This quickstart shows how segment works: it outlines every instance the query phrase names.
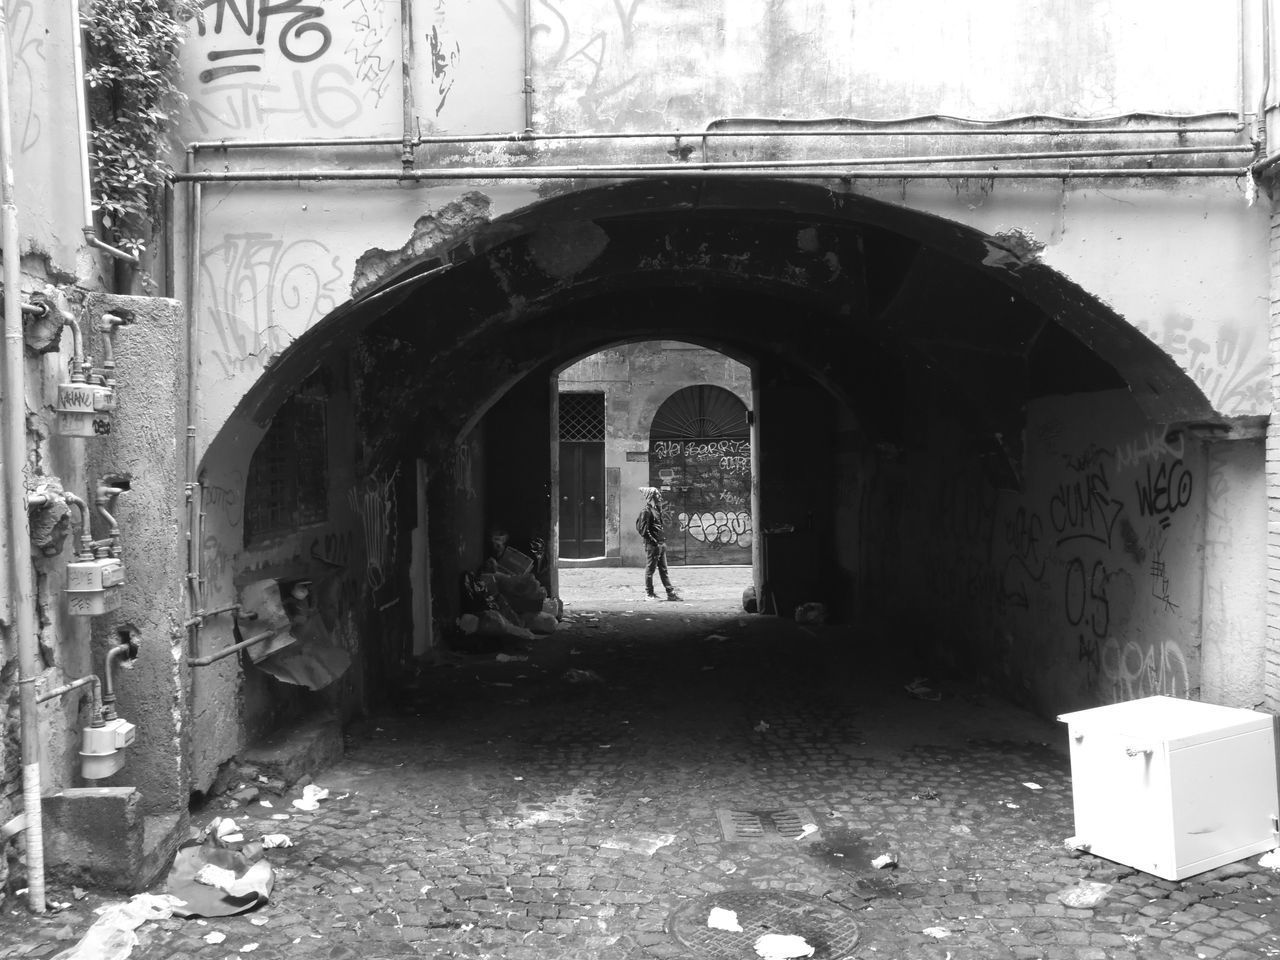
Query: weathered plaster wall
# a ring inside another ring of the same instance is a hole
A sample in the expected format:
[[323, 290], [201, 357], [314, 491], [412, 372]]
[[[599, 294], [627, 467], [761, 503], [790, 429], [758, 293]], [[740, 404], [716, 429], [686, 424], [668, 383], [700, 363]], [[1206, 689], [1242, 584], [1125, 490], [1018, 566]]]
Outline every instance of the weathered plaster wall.
[[[653, 3], [535, 4], [532, 37], [534, 126], [543, 132], [697, 128], [731, 116], [803, 119], [862, 115], [883, 118], [935, 112], [990, 118], [1037, 112], [1074, 117], [1235, 109], [1238, 73], [1235, 9], [1184, 4], [1175, 17], [1153, 0], [1124, 5], [1049, 0], [1003, 5], [763, 2]], [[1103, 183], [973, 181], [858, 184], [854, 191], [999, 233], [1019, 229], [1046, 246], [1041, 256], [1158, 342], [1200, 384], [1222, 413], [1266, 413], [1264, 211], [1250, 208], [1239, 183], [1214, 180]], [[483, 217], [500, 219], [570, 185], [475, 182], [437, 186], [373, 183], [206, 186], [202, 209], [198, 307], [202, 331], [200, 437], [205, 447], [272, 356], [347, 299], [360, 257], [371, 249], [398, 250], [414, 235], [413, 223], [477, 188], [489, 202]], [[184, 49], [188, 139], [400, 135], [400, 23], [396, 4], [363, 1], [322, 7], [302, 22], [272, 12], [259, 24], [214, 4]], [[426, 133], [504, 132], [523, 129], [523, 47], [515, 8], [492, 0], [449, 0], [415, 12], [413, 70], [417, 125]], [[419, 162], [498, 166], [578, 160], [667, 161], [670, 142], [638, 140], [581, 147], [562, 142], [432, 147]], [[380, 147], [200, 153], [196, 167], [216, 170], [345, 166], [397, 168], [398, 144]], [[850, 143], [735, 142], [712, 147], [712, 157], [848, 155]], [[1053, 143], [1072, 148], [1184, 141], [1139, 136]], [[857, 150], [928, 150], [927, 140], [857, 142]], [[988, 149], [1034, 145], [1010, 138], [981, 144]], [[231, 58], [210, 59], [231, 50], [254, 50]]]
[[1123, 392], [1036, 400], [1029, 412], [1025, 484], [1021, 492], [998, 491], [985, 482], [981, 466], [965, 449], [962, 426], [934, 419], [924, 449], [908, 452], [902, 580], [904, 611], [916, 611], [914, 632], [906, 639], [962, 670], [980, 674], [1046, 714], [1154, 694], [1197, 696], [1202, 686], [1201, 635], [1205, 493], [1209, 475], [1202, 443], [1146, 421]]
[[48, 268], [65, 277], [78, 274], [85, 280], [96, 266], [86, 257], [82, 262], [84, 221], [79, 162], [81, 151], [76, 125], [71, 13], [67, 3], [45, 3], [38, 0], [6, 0], [12, 59], [12, 95], [15, 192], [23, 254], [46, 255]]
[[[619, 470], [617, 501], [606, 504], [606, 553], [627, 566], [643, 566], [646, 560], [642, 541], [635, 532], [633, 520], [643, 506], [642, 489], [650, 484], [649, 456], [651, 423], [660, 405], [677, 390], [690, 385], [707, 384], [728, 388], [751, 409], [751, 372], [747, 366], [717, 352], [675, 340], [626, 344], [587, 357], [566, 368], [559, 376], [560, 390], [605, 393], [606, 413], [605, 467]], [[750, 502], [731, 506], [734, 511], [752, 513]], [[749, 554], [734, 561], [749, 562]]]
[[1181, 4], [1177, 16], [1155, 0], [1126, 4], [1121, 11], [1103, 0], [1077, 3], [1061, 0], [992, 4], [841, 2], [773, 3], [762, 0], [719, 0], [709, 3], [618, 4], [592, 0], [585, 3], [552, 3], [535, 8], [536, 119], [556, 131], [620, 127], [695, 129], [719, 117], [899, 117], [933, 113], [992, 118], [1035, 113], [1106, 117], [1129, 111], [1177, 112], [1236, 106], [1236, 32], [1234, 11]]
[[[570, 4], [556, 1], [533, 6], [532, 54], [535, 124], [555, 131], [653, 126], [693, 129], [722, 116], [799, 116], [845, 116], [896, 117], [933, 113], [987, 117], [1040, 113], [1099, 117], [1132, 111], [1177, 112], [1235, 109], [1237, 101], [1237, 29], [1234, 9], [1180, 3], [1176, 14], [1157, 0], [1136, 0], [1119, 9], [1105, 1], [1036, 0], [1015, 4], [958, 5], [939, 0], [892, 4], [830, 0], [779, 3], [756, 0], [617, 4], [598, 0]], [[359, 0], [316, 8], [317, 16], [296, 19], [288, 7], [262, 18], [236, 16], [229, 4], [212, 5], [182, 56], [192, 101], [188, 131], [199, 139], [400, 134], [400, 15], [396, 3]], [[506, 132], [523, 129], [523, 41], [519, 7], [494, 0], [449, 0], [414, 9], [414, 97], [424, 132]], [[254, 51], [211, 61], [210, 52]]]
[[1205, 577], [1203, 607], [1203, 696], [1206, 701], [1237, 707], [1260, 708], [1265, 704], [1265, 637], [1267, 578], [1267, 507], [1264, 440], [1260, 437], [1207, 443], [1205, 537]]

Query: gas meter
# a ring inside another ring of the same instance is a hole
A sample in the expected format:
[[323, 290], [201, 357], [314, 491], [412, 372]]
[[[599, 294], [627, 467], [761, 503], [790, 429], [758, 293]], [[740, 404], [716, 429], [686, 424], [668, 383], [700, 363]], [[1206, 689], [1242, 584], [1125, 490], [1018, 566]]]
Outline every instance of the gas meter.
[[112, 557], [82, 559], [68, 564], [68, 586], [66, 592], [68, 596], [69, 611], [72, 615], [91, 616], [116, 611], [121, 605], [125, 575], [123, 564], [120, 559]]
[[83, 381], [73, 381], [58, 385], [58, 431], [60, 435], [72, 437], [90, 437], [110, 435], [112, 424], [112, 412], [115, 408], [114, 391], [111, 386]]

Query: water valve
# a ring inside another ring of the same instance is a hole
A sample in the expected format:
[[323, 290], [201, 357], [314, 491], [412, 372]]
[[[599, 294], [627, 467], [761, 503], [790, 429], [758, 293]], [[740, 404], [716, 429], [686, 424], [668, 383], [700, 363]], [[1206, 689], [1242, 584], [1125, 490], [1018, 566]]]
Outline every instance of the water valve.
[[125, 576], [123, 563], [117, 557], [100, 557], [91, 559], [83, 558], [68, 564], [68, 586], [66, 592], [68, 596], [69, 611], [72, 615], [91, 616], [115, 611], [121, 606]]
[[86, 779], [95, 780], [111, 776], [123, 767], [125, 758], [122, 750], [133, 744], [136, 736], [136, 725], [117, 717], [99, 726], [88, 726], [83, 728], [82, 747], [80, 751], [82, 776]]
[[58, 431], [60, 435], [72, 437], [91, 437], [109, 435], [112, 427], [112, 412], [115, 407], [114, 389], [108, 385], [76, 380], [73, 375], [73, 381], [59, 384], [58, 389]]

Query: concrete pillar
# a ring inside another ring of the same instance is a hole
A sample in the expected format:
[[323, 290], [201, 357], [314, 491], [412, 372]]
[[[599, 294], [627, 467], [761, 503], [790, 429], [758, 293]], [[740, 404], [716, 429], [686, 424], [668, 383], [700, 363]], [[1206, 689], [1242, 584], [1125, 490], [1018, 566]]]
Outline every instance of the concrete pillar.
[[1266, 430], [1266, 459], [1265, 468], [1267, 501], [1266, 552], [1267, 556], [1266, 615], [1266, 635], [1264, 673], [1265, 704], [1267, 709], [1280, 713], [1280, 417], [1276, 414], [1275, 398], [1280, 395], [1280, 202], [1273, 200], [1269, 239], [1270, 313], [1270, 364], [1273, 411]]
[[1267, 515], [1267, 478], [1264, 468], [1265, 446], [1259, 429], [1250, 438], [1212, 442], [1207, 447], [1204, 577], [1202, 616], [1201, 698], [1207, 702], [1236, 707], [1256, 708], [1267, 699], [1265, 687], [1268, 607], [1261, 602], [1268, 589], [1265, 558], [1268, 552]]
[[177, 300], [93, 294], [85, 300], [85, 348], [99, 358], [102, 354], [98, 323], [107, 311], [127, 319], [115, 334], [117, 405], [110, 434], [88, 445], [87, 465], [90, 487], [104, 476], [128, 476], [129, 490], [119, 497], [115, 514], [121, 531], [125, 579], [122, 604], [117, 613], [94, 618], [95, 659], [100, 665], [106, 647], [118, 641], [117, 629], [132, 627], [141, 649], [133, 668], [116, 672], [118, 714], [137, 725], [136, 743], [129, 748], [124, 770], [101, 784], [138, 787], [142, 811], [147, 820], [147, 856], [177, 840], [189, 802], [189, 708], [185, 667], [184, 594], [187, 557], [182, 537], [186, 510], [184, 464], [185, 412], [185, 327], [183, 307]]

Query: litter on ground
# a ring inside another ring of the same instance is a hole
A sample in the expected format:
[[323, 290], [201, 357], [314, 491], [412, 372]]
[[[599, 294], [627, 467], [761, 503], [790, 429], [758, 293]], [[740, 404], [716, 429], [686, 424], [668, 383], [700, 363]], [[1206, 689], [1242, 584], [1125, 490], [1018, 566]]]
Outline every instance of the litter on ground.
[[1109, 884], [1084, 880], [1079, 880], [1076, 884], [1061, 891], [1058, 895], [1058, 900], [1066, 906], [1075, 909], [1089, 909], [1099, 905], [1113, 887]]
[[319, 801], [328, 799], [329, 791], [314, 784], [308, 784], [303, 789], [303, 796], [292, 801], [292, 806], [302, 811], [313, 811], [319, 808]]
[[743, 929], [739, 923], [736, 912], [719, 907], [713, 907], [710, 912], [707, 921], [708, 928], [722, 930], [730, 932], [743, 932]]
[[816, 949], [799, 936], [769, 933], [762, 936], [756, 940], [754, 946], [756, 954], [764, 960], [796, 960], [813, 956]]

